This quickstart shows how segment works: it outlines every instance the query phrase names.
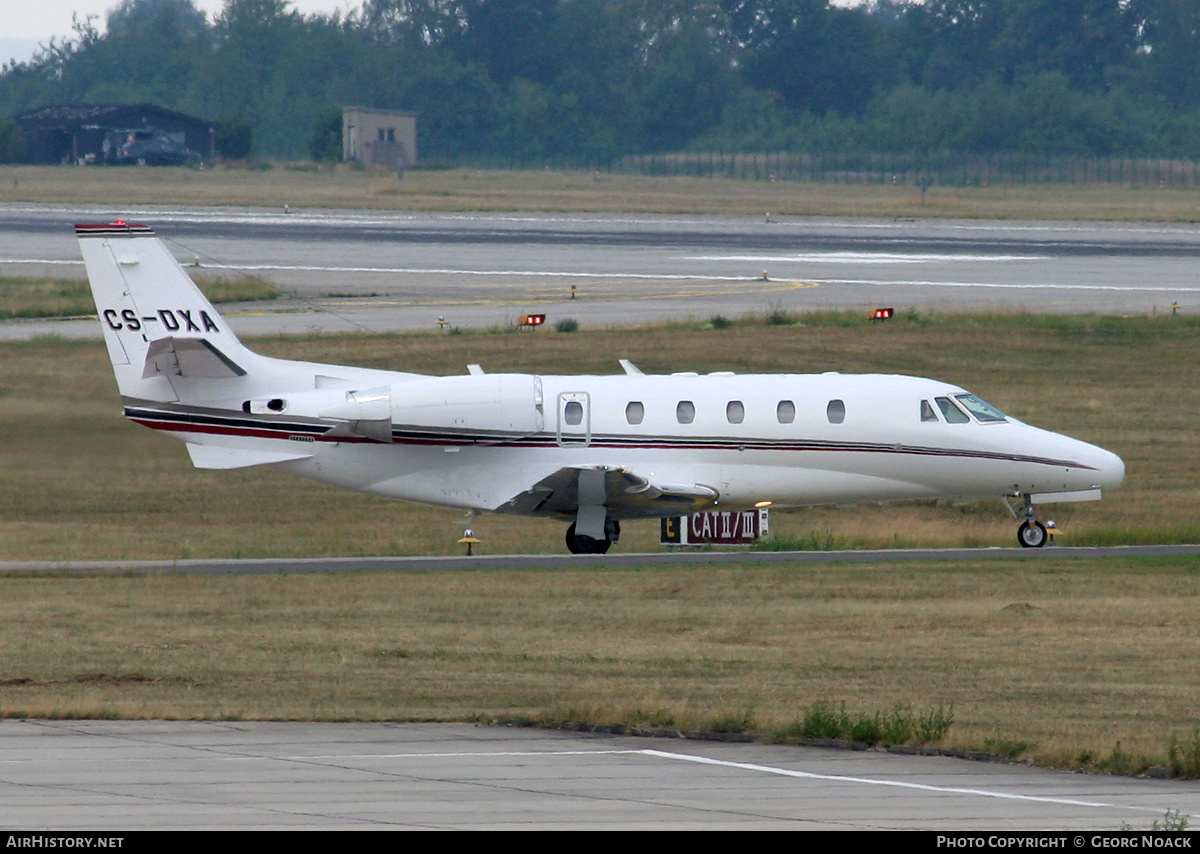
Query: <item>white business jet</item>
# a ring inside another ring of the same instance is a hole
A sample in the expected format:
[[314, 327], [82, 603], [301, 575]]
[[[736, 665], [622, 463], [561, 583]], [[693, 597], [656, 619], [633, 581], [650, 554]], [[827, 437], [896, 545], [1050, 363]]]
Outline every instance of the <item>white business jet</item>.
[[1023, 498], [1025, 513], [1017, 534], [1022, 547], [1040, 547], [1048, 536], [1034, 509], [1042, 502], [1095, 500], [1124, 479], [1123, 460], [1099, 447], [1023, 424], [957, 386], [927, 379], [892, 375], [735, 375], [730, 373], [645, 375], [625, 360], [622, 375], [568, 376], [488, 373], [473, 365], [466, 375], [441, 377], [274, 359], [245, 348], [148, 226], [120, 223], [75, 226], [127, 418], [183, 440], [196, 467], [222, 469], [264, 465], [364, 493], [469, 511], [559, 518], [570, 523], [565, 542], [573, 553], [603, 553], [619, 538], [621, 520], [679, 515], [700, 510], [941, 498]]

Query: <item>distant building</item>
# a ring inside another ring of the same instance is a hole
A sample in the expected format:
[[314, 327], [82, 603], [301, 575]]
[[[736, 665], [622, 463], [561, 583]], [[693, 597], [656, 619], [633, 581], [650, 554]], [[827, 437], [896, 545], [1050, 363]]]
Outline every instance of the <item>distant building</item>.
[[24, 136], [29, 161], [35, 163], [60, 163], [111, 162], [113, 144], [121, 135], [151, 129], [158, 130], [208, 161], [215, 157], [215, 138], [219, 124], [166, 109], [151, 104], [129, 105], [78, 105], [48, 105], [21, 113], [14, 117]]
[[371, 109], [360, 107], [345, 107], [343, 111], [343, 162], [358, 161], [366, 165], [382, 166], [395, 170], [409, 169], [417, 166], [416, 118], [418, 114], [413, 112]]

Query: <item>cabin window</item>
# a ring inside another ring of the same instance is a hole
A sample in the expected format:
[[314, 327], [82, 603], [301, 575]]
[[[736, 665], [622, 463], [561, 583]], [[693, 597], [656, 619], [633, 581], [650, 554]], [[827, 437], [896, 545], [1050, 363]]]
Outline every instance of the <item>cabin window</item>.
[[565, 404], [563, 411], [564, 420], [567, 425], [576, 426], [582, 423], [584, 410], [582, 404], [578, 401], [570, 401]]
[[939, 397], [934, 399], [940, 409], [947, 422], [952, 424], [963, 423], [968, 423], [970, 418], [947, 397]]
[[781, 400], [777, 406], [777, 418], [780, 423], [787, 424], [793, 423], [795, 419], [796, 410], [793, 402], [789, 400]]
[[827, 406], [827, 417], [830, 423], [839, 424], [844, 422], [846, 411], [844, 401], [838, 399], [834, 399], [829, 402]]
[[727, 403], [726, 411], [727, 421], [732, 424], [739, 424], [744, 423], [745, 411], [743, 402], [736, 400]]
[[627, 404], [625, 411], [627, 422], [632, 425], [636, 425], [641, 424], [644, 418], [644, 406], [642, 402], [638, 401], [633, 401]]
[[1003, 422], [1007, 420], [1006, 416], [994, 407], [972, 394], [960, 394], [955, 396], [956, 400], [981, 422]]
[[677, 421], [682, 424], [688, 424], [693, 423], [695, 416], [695, 407], [693, 402], [687, 400], [678, 402], [676, 411]]
[[922, 422], [938, 422], [939, 420], [931, 403], [927, 400], [922, 400], [920, 409]]

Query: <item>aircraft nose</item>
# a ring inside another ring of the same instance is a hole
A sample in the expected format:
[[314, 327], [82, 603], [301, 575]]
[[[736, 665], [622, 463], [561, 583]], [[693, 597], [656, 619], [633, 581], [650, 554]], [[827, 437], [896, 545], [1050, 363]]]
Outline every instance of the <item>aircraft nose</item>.
[[1123, 481], [1125, 474], [1125, 466], [1123, 460], [1115, 454], [1103, 448], [1078, 440], [1072, 439], [1074, 459], [1082, 466], [1076, 471], [1081, 482], [1085, 477], [1087, 486], [1106, 490], [1115, 488]]
[[1123, 481], [1125, 474], [1125, 465], [1122, 459], [1112, 452], [1099, 448], [1095, 448], [1096, 461], [1094, 465], [1098, 473], [1098, 486], [1103, 490], [1113, 489]]

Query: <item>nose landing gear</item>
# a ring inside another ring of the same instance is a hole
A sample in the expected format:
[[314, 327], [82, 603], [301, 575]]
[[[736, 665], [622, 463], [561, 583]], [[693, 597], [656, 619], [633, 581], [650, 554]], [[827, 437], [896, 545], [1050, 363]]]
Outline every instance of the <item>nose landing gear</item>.
[[1017, 540], [1022, 547], [1029, 548], [1039, 548], [1044, 546], [1048, 539], [1047, 529], [1036, 517], [1036, 510], [1029, 494], [1024, 494], [1026, 520], [1019, 527], [1017, 533]]

